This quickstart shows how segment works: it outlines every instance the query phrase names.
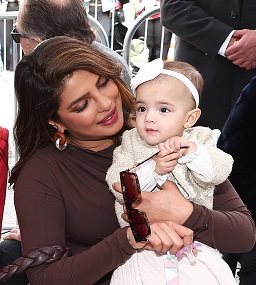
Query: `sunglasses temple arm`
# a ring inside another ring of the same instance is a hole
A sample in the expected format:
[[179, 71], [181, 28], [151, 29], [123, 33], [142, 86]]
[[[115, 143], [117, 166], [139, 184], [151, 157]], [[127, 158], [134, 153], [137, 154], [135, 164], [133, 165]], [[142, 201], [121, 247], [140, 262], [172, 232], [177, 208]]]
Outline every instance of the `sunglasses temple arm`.
[[157, 152], [148, 158], [141, 162], [136, 164], [130, 168], [129, 169], [130, 171], [144, 163], [151, 159], [156, 155], [160, 152], [159, 151]]
[[[148, 158], [141, 162], [137, 164], [136, 164], [130, 168], [129, 169], [130, 171], [144, 163], [151, 159], [156, 155], [159, 154], [160, 151], [157, 152]], [[190, 147], [188, 146], [181, 146], [180, 149], [185, 149], [186, 147], [186, 149]]]

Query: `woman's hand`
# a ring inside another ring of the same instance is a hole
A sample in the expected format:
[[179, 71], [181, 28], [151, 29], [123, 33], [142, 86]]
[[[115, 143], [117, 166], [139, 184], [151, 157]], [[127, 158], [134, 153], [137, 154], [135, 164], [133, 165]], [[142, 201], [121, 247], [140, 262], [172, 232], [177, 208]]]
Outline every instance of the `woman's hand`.
[[141, 195], [142, 197], [141, 202], [133, 204], [133, 207], [142, 211], [146, 213], [150, 223], [164, 221], [172, 221], [177, 223], [181, 225], [186, 221], [193, 211], [193, 204], [185, 198], [174, 183], [167, 180], [162, 187], [162, 190], [155, 192], [142, 192]]
[[[137, 202], [133, 203], [133, 208], [138, 209], [146, 213], [150, 223], [159, 222], [172, 221], [177, 223], [181, 225], [187, 220], [193, 211], [193, 204], [186, 199], [181, 193], [174, 182], [166, 181], [161, 190], [156, 192], [141, 192], [142, 198], [141, 202]], [[114, 183], [113, 186], [116, 191], [122, 193], [120, 183]], [[121, 216], [127, 221], [127, 217], [125, 213]]]
[[189, 229], [174, 222], [169, 221], [169, 222], [154, 223], [150, 225], [151, 230], [151, 234], [147, 237], [148, 242], [142, 242], [136, 243], [133, 236], [132, 232], [129, 227], [127, 231], [127, 236], [130, 243], [135, 249], [139, 249], [144, 248], [149, 250], [153, 250], [158, 252], [165, 253], [168, 251], [172, 254], [176, 254], [180, 249], [192, 243], [193, 239], [193, 231]]
[[191, 244], [193, 241], [193, 231], [185, 227], [174, 222], [168, 221], [169, 222], [154, 223], [150, 225], [151, 230], [151, 234], [148, 238], [148, 242], [145, 246], [146, 249], [153, 250], [164, 253], [168, 251], [172, 254], [176, 254], [180, 249], [187, 245]]

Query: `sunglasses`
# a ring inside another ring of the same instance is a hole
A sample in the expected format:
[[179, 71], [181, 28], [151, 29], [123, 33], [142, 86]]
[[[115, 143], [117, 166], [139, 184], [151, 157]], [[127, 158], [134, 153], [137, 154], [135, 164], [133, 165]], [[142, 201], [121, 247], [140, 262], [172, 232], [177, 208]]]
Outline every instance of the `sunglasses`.
[[136, 201], [141, 201], [141, 191], [137, 174], [133, 173], [128, 170], [124, 171], [120, 172], [120, 177], [122, 189], [123, 196], [127, 212], [128, 220], [136, 242], [146, 242], [148, 237], [151, 232], [149, 222], [145, 213], [145, 212], [132, 208], [132, 204]]
[[23, 38], [28, 38], [28, 36], [24, 34], [20, 33], [16, 31], [16, 28], [15, 28], [11, 31], [10, 35], [11, 33], [12, 38], [16, 43], [20, 43], [20, 39]]
[[[128, 220], [136, 242], [142, 242], [142, 241], [146, 242], [148, 237], [151, 232], [149, 222], [147, 218], [146, 213], [137, 209], [132, 208], [132, 204], [137, 201], [141, 201], [141, 191], [139, 182], [137, 174], [133, 172], [135, 168], [141, 165], [152, 158], [160, 152], [158, 152], [143, 161], [124, 171], [120, 172], [120, 178], [123, 196], [127, 212]], [[187, 148], [190, 146], [181, 146], [180, 149]]]

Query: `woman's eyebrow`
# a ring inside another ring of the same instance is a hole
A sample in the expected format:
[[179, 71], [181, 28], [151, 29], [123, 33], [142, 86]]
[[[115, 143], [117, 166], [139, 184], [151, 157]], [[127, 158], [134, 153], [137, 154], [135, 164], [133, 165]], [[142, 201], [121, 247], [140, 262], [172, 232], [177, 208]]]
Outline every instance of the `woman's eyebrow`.
[[76, 104], [82, 100], [86, 97], [87, 93], [85, 94], [71, 102], [68, 107], [68, 111], [70, 109]]
[[[69, 110], [70, 109], [76, 104], [85, 98], [89, 93], [87, 91], [87, 93], [76, 99], [69, 104], [68, 109]], [[100, 82], [101, 76], [98, 76], [98, 78], [96, 84], [98, 84]]]

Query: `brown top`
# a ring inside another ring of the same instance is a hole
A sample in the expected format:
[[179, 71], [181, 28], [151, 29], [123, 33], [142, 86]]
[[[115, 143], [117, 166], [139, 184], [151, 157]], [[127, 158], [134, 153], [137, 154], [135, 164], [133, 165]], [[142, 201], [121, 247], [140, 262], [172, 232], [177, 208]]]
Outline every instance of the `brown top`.
[[[136, 251], [128, 243], [126, 235], [126, 228], [120, 229], [117, 220], [114, 209], [114, 199], [105, 181], [106, 172], [112, 162], [113, 146], [97, 153], [70, 146], [63, 152], [58, 151], [52, 143], [37, 151], [22, 169], [15, 187], [15, 204], [22, 237], [23, 252], [26, 253], [37, 248], [52, 245], [66, 245], [71, 247], [72, 256], [48, 265], [39, 266], [28, 270], [30, 285], [68, 285], [109, 284], [111, 273], [107, 274], [124, 262]], [[253, 246], [255, 237], [252, 230], [253, 224], [248, 211], [231, 186], [226, 182], [226, 188], [221, 187], [216, 192], [214, 207], [225, 212], [216, 212], [195, 204], [193, 213], [185, 225], [193, 229], [200, 227], [206, 223], [210, 229], [198, 235], [197, 240], [224, 251], [238, 252], [248, 250]], [[236, 210], [232, 213], [225, 213], [226, 210]]]

